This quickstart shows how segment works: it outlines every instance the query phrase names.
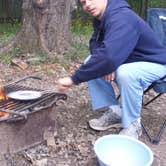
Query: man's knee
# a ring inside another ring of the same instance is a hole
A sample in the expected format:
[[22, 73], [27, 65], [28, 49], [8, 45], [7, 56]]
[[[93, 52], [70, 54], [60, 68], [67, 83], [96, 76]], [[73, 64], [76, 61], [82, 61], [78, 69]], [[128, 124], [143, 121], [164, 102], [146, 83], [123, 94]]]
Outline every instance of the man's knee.
[[138, 80], [138, 76], [134, 71], [127, 67], [127, 65], [121, 65], [116, 71], [116, 81], [119, 83], [124, 83], [122, 84], [127, 83], [125, 84], [129, 83], [133, 83], [131, 82]]

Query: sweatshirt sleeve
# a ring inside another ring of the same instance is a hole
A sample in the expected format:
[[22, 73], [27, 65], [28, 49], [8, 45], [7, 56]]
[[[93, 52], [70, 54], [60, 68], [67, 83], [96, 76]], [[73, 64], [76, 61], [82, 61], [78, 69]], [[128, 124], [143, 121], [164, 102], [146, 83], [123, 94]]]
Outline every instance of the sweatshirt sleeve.
[[80, 66], [71, 77], [74, 83], [74, 84], [78, 84], [82, 82], [89, 81], [89, 80], [104, 76], [105, 75], [114, 72], [119, 66], [125, 62], [130, 55], [134, 49], [139, 38], [139, 27], [137, 23], [134, 19], [130, 18], [123, 18], [127, 16], [121, 16], [119, 17], [107, 18], [108, 21], [104, 24], [104, 38], [99, 47], [95, 48], [90, 52], [92, 52], [92, 56], [91, 57], [87, 63]]
[[100, 25], [100, 21], [96, 20], [98, 19], [93, 19], [93, 30], [94, 30], [90, 40], [89, 42], [89, 46], [90, 54], [92, 54], [92, 50], [97, 47], [98, 47], [97, 40], [98, 33]]

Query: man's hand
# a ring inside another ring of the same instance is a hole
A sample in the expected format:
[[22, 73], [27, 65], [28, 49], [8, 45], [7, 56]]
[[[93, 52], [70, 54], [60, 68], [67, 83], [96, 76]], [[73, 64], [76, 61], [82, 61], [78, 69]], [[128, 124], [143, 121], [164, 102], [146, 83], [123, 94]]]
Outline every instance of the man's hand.
[[58, 91], [63, 92], [64, 92], [70, 88], [73, 84], [73, 82], [71, 78], [69, 77], [63, 77], [65, 78], [60, 78], [58, 81]]
[[115, 77], [115, 73], [113, 71], [113, 73], [105, 75], [104, 78], [105, 80], [109, 82], [114, 81]]

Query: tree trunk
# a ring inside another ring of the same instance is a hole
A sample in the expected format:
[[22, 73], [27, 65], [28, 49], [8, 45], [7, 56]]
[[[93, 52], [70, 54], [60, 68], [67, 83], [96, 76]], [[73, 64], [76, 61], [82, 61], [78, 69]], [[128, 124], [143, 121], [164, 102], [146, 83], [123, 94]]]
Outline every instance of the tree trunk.
[[30, 53], [35, 52], [47, 54], [49, 55], [60, 54], [64, 53], [66, 49], [70, 46], [71, 37], [70, 30], [70, 7], [72, 1], [70, 0], [23, 0], [22, 9], [22, 25], [21, 29], [16, 36], [11, 42], [6, 44], [3, 48], [0, 49], [0, 55], [14, 46], [20, 48], [26, 52]]

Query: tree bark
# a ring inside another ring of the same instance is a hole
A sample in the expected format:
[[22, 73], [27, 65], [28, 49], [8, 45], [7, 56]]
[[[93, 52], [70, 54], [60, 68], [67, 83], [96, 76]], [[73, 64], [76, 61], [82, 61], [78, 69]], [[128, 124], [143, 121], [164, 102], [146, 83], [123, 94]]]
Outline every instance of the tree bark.
[[48, 55], [61, 54], [65, 52], [68, 48], [70, 45], [71, 38], [70, 29], [70, 12], [71, 4], [72, 0], [23, 0], [22, 9], [22, 25], [21, 29], [13, 40], [5, 44], [4, 45], [0, 50], [0, 54], [4, 53], [5, 51], [10, 50], [13, 46], [16, 47], [21, 48], [25, 52], [30, 53], [34, 52], [48, 54]]

